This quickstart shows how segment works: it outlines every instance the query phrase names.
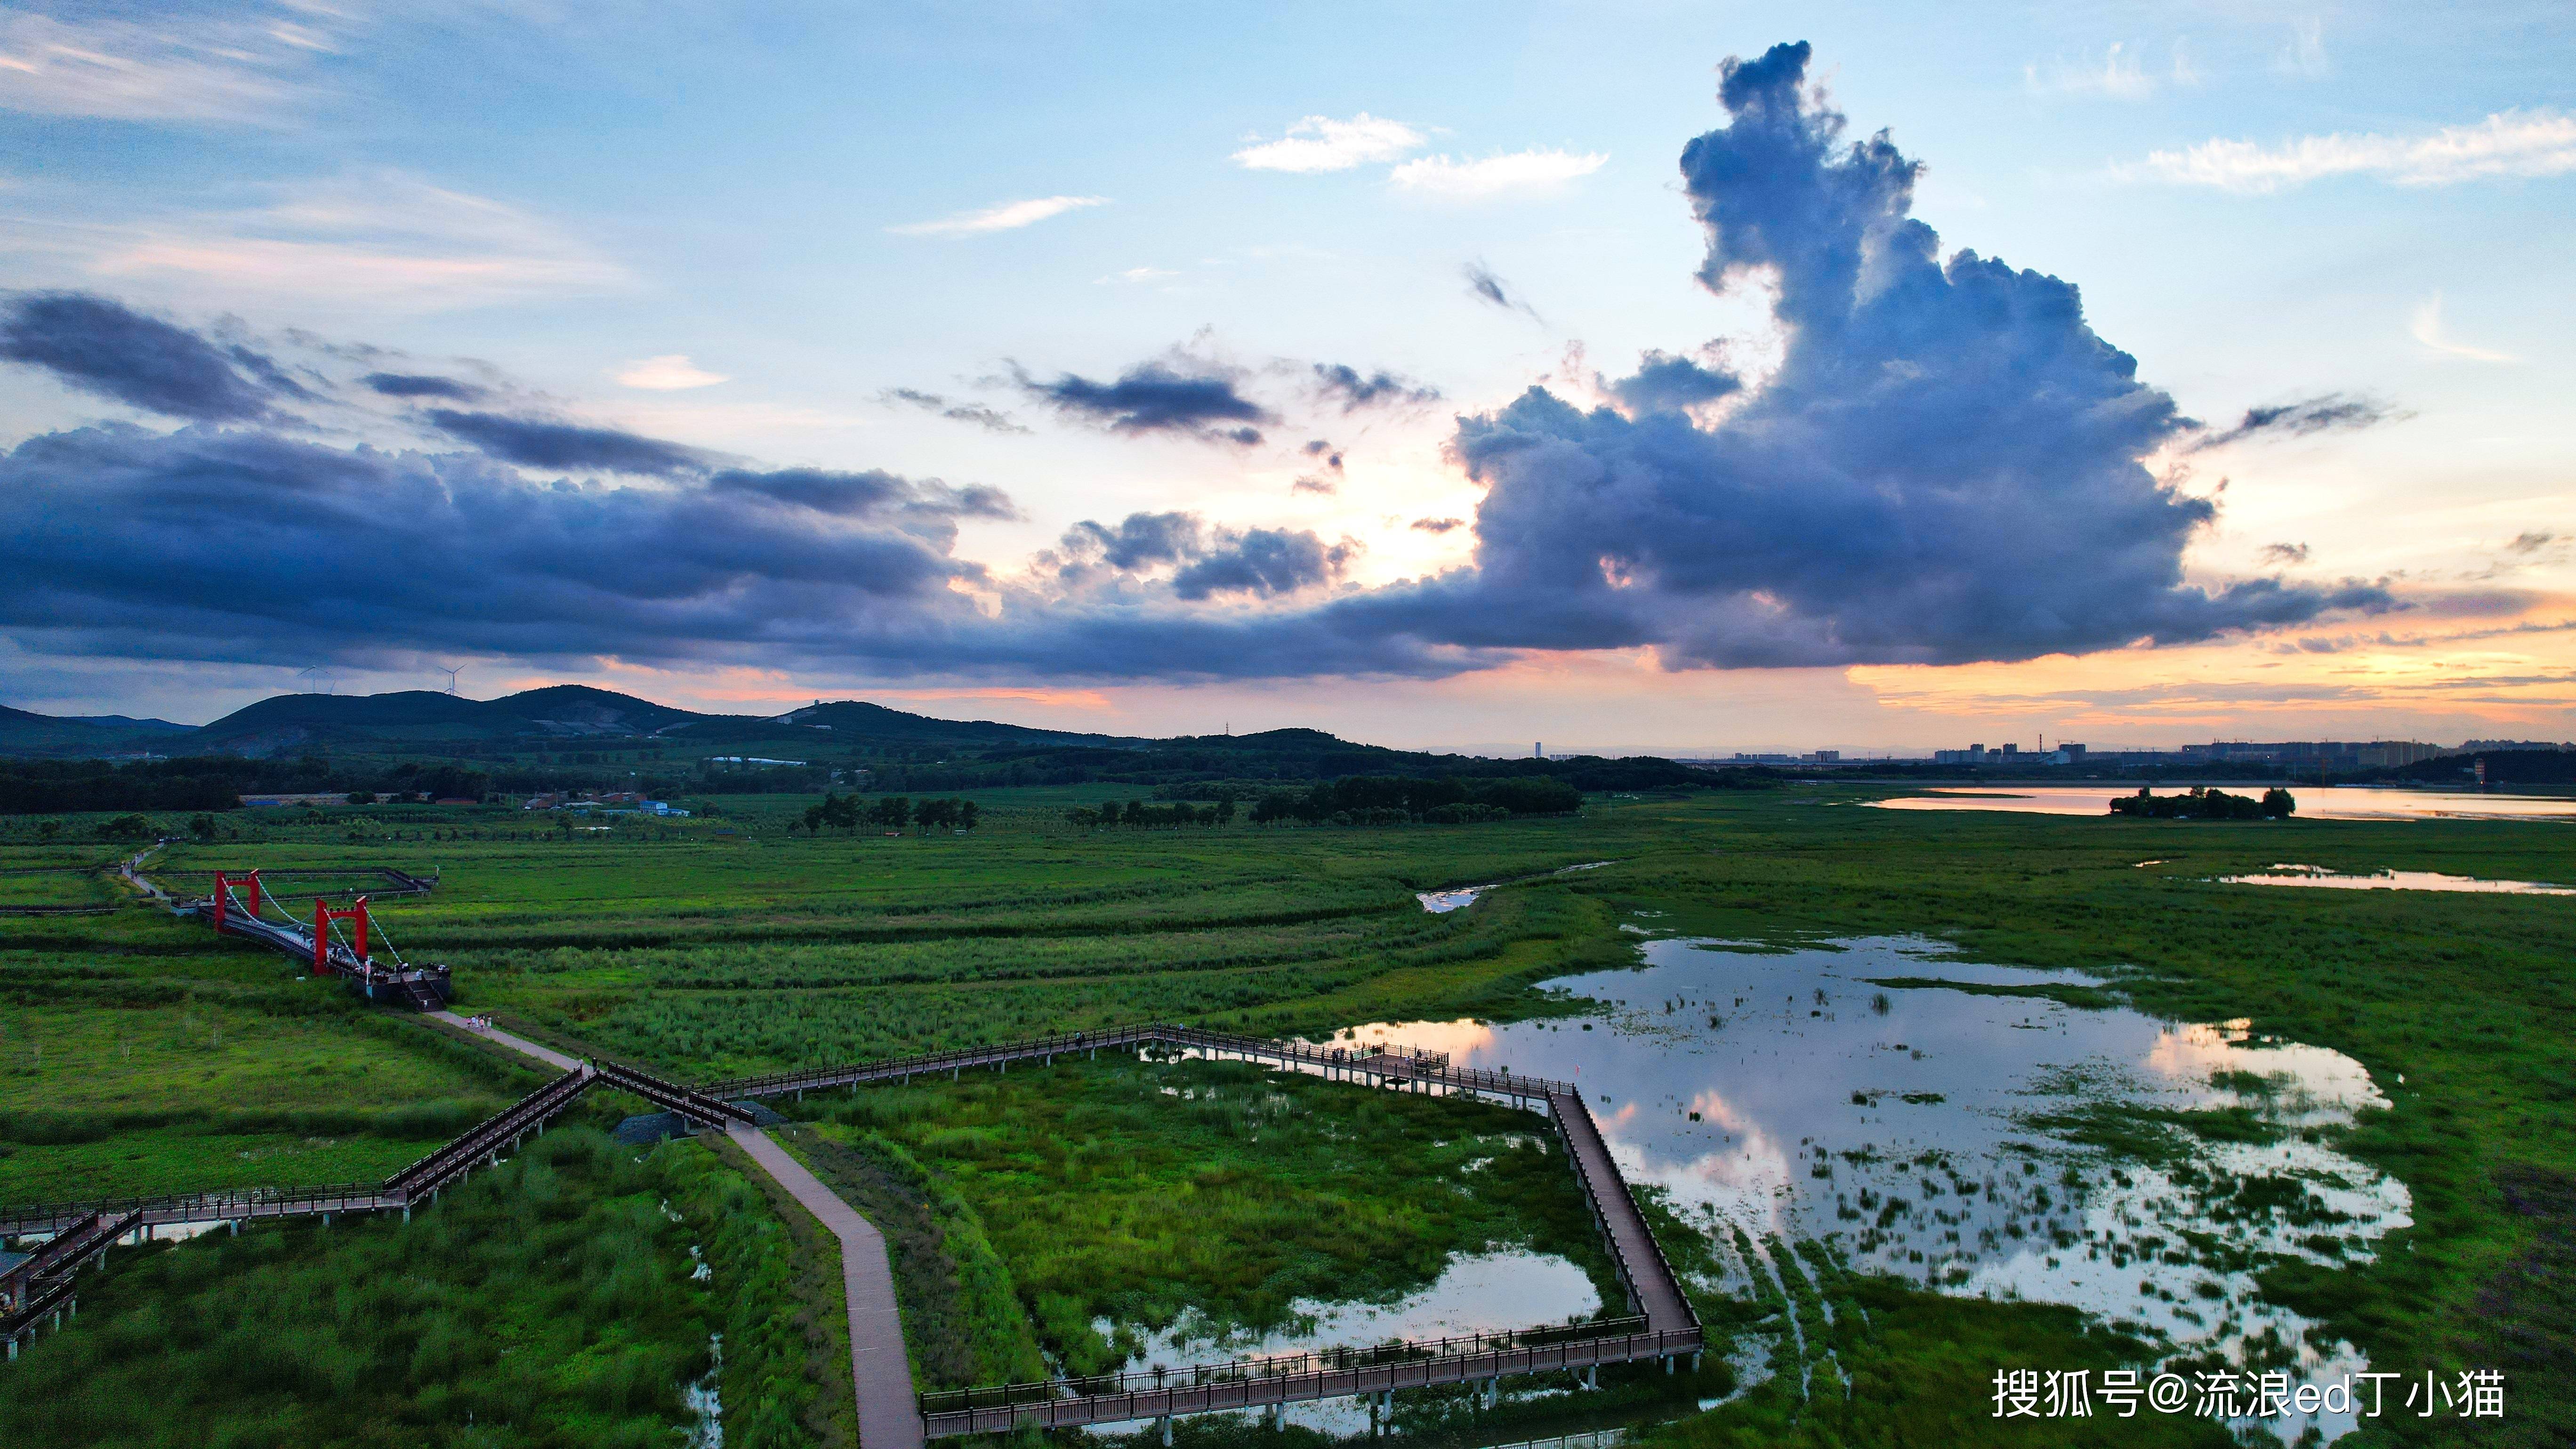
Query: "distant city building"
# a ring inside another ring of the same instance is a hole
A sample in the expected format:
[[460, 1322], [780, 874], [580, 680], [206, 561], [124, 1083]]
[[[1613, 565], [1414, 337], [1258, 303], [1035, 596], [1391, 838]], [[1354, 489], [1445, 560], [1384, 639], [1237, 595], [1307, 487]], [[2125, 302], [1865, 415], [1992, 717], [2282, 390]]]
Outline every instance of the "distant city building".
[[2290, 741], [2276, 742], [2214, 741], [2207, 745], [2184, 745], [2179, 752], [2187, 761], [2199, 763], [2272, 763], [2332, 769], [2357, 770], [2405, 766], [2446, 752], [2439, 746], [2413, 741]]

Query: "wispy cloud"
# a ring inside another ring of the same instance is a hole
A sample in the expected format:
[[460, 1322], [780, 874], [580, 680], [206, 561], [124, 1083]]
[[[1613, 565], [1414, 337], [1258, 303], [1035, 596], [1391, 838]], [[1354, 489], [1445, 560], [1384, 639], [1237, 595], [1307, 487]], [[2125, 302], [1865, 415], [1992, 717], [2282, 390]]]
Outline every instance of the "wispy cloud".
[[936, 220], [887, 227], [887, 231], [900, 235], [935, 236], [970, 236], [1022, 228], [1074, 210], [1107, 204], [1108, 197], [1060, 195], [1012, 202]]
[[1290, 124], [1282, 138], [1253, 144], [1233, 153], [1231, 159], [1247, 169], [1307, 173], [1348, 170], [1364, 164], [1394, 160], [1426, 144], [1423, 135], [1405, 123], [1360, 113], [1345, 121], [1310, 115]]
[[2122, 43], [2112, 42], [2101, 59], [2057, 60], [2044, 68], [2037, 64], [2025, 65], [2025, 88], [2037, 95], [2094, 95], [2127, 100], [2147, 99], [2165, 84], [2188, 87], [2199, 80], [2181, 40], [2174, 45], [2171, 68], [2161, 75], [2148, 72], [2135, 52]]
[[328, 26], [347, 17], [318, 5], [279, 10], [253, 5], [231, 14], [161, 16], [147, 23], [113, 17], [67, 19], [25, 12], [0, 15], [0, 108], [36, 114], [142, 121], [210, 122], [272, 126], [287, 124], [310, 83], [305, 71], [312, 59], [337, 47]]
[[2442, 296], [2437, 290], [2415, 309], [2410, 320], [2410, 334], [2423, 346], [2434, 353], [2477, 361], [2502, 363], [2519, 360], [2514, 355], [2447, 340], [2442, 334]]
[[728, 377], [695, 366], [686, 354], [670, 354], [639, 360], [628, 364], [614, 374], [614, 380], [626, 387], [654, 391], [674, 391], [698, 388], [729, 381]]
[[1172, 279], [1178, 276], [1177, 272], [1148, 266], [1138, 266], [1095, 279], [1095, 284], [1103, 285], [1116, 284], [1148, 284]]
[[388, 171], [297, 185], [269, 207], [163, 220], [104, 224], [72, 234], [12, 217], [0, 222], [0, 248], [70, 257], [78, 273], [111, 279], [168, 278], [184, 283], [191, 296], [290, 304], [316, 300], [359, 302], [381, 310], [425, 311], [536, 296], [554, 297], [619, 289], [632, 283], [627, 271], [548, 219], [494, 200], [438, 187]]
[[2309, 17], [2292, 22], [2292, 32], [2273, 62], [2275, 73], [2306, 79], [2321, 78], [2330, 68], [2322, 40], [2322, 20], [2316, 17]]
[[1395, 166], [1390, 179], [1402, 189], [1446, 200], [1469, 201], [1552, 194], [1599, 170], [1609, 158], [1603, 153], [1576, 153], [1554, 148], [1534, 148], [1461, 162], [1445, 154], [1420, 158]]
[[2501, 111], [2474, 125], [2449, 126], [2428, 135], [2333, 134], [2300, 138], [2274, 146], [2239, 140], [2211, 140], [2181, 151], [2154, 151], [2143, 163], [2120, 168], [2120, 175], [2209, 187], [2246, 194], [2263, 194], [2333, 176], [2366, 175], [2405, 185], [2442, 185], [2483, 178], [2551, 176], [2576, 172], [2576, 118], [2549, 108]]

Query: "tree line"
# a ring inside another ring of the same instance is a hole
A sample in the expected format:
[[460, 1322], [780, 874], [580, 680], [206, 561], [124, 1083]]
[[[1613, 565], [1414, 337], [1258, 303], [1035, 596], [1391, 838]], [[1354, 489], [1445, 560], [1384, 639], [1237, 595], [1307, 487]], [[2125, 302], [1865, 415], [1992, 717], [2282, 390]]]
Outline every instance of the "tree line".
[[913, 801], [903, 796], [886, 796], [864, 803], [857, 797], [828, 792], [822, 801], [806, 809], [799, 822], [809, 833], [818, 834], [827, 827], [856, 831], [861, 824], [899, 830], [913, 824], [925, 832], [938, 828], [973, 830], [980, 818], [980, 806], [971, 799], [956, 798]]
[[2143, 784], [2136, 796], [2114, 797], [2109, 802], [2110, 813], [2140, 818], [2240, 820], [2283, 819], [2295, 813], [2296, 801], [2288, 790], [2278, 787], [2269, 788], [2259, 800], [2197, 786], [2182, 794], [2158, 796]]
[[1477, 823], [1527, 815], [1568, 814], [1580, 809], [1583, 793], [1562, 779], [1532, 776], [1492, 778], [1373, 776], [1351, 776], [1315, 783], [1302, 790], [1273, 788], [1255, 794], [1230, 787], [1219, 787], [1213, 806], [1182, 802], [1161, 806], [1135, 801], [1068, 810], [1067, 819], [1080, 828], [1223, 825], [1236, 818], [1239, 802], [1250, 796], [1249, 821], [1257, 826], [1284, 823], [1352, 825]]

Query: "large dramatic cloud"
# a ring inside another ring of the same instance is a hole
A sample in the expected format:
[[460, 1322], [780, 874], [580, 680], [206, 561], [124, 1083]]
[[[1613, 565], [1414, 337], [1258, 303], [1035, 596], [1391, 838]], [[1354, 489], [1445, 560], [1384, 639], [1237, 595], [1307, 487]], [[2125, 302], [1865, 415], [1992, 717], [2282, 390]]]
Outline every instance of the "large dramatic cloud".
[[2137, 380], [2135, 362], [2089, 329], [2073, 285], [1962, 251], [1942, 261], [1935, 233], [1908, 215], [1917, 168], [1884, 134], [1846, 144], [1842, 117], [1812, 100], [1802, 43], [1724, 67], [1721, 99], [1733, 122], [1684, 148], [1681, 178], [1710, 241], [1700, 280], [1716, 290], [1760, 273], [1774, 284], [1786, 352], [1775, 375], [1706, 425], [1673, 407], [1733, 392], [1711, 369], [1652, 353], [1638, 375], [1608, 388], [1629, 410], [1584, 409], [1536, 387], [1502, 411], [1462, 420], [1452, 452], [1488, 491], [1479, 511], [1474, 567], [1344, 604], [1428, 641], [1508, 647], [1655, 647], [1669, 665], [1737, 666], [2005, 660], [2153, 641], [2176, 642], [2306, 620], [2329, 608], [2385, 608], [2389, 596], [2366, 585], [2328, 591], [2261, 578], [2199, 588], [2184, 582], [2183, 549], [2214, 508], [2158, 480], [2142, 462], [2188, 426], [2165, 394]]

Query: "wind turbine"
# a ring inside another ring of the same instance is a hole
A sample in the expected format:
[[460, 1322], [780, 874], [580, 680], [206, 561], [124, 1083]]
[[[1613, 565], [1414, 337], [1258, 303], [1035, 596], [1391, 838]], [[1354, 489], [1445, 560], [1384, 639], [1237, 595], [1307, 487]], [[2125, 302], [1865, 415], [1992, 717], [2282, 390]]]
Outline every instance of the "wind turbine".
[[435, 666], [450, 675], [449, 684], [445, 692], [451, 696], [457, 695], [457, 677], [464, 666], [453, 667]]
[[325, 666], [310, 666], [298, 672], [297, 679], [300, 692], [330, 694], [334, 691], [335, 681]]

